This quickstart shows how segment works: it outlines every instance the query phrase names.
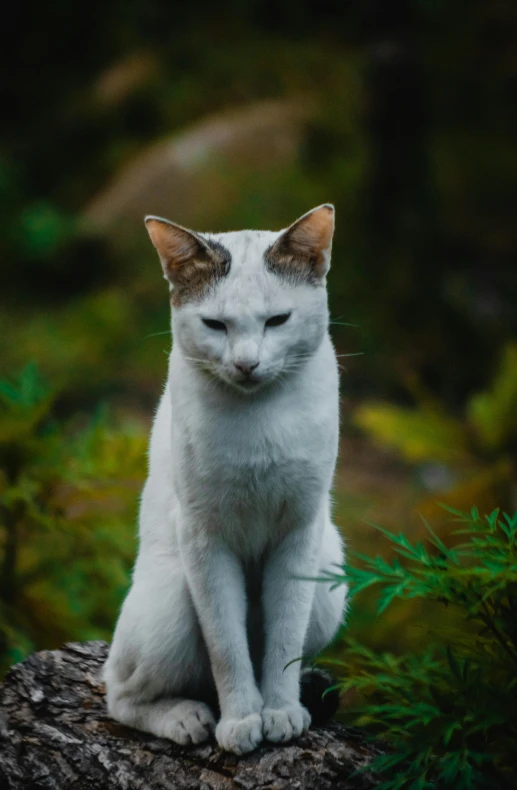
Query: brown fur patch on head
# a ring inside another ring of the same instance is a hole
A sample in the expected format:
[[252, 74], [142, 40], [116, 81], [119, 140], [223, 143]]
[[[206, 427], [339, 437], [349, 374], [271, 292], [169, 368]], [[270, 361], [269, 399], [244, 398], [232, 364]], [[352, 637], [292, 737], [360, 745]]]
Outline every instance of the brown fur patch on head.
[[163, 219], [155, 217], [147, 217], [145, 221], [150, 238], [158, 253], [165, 276], [173, 286], [171, 294], [171, 303], [177, 307], [188, 301], [196, 301], [202, 298], [210, 287], [228, 273], [231, 260], [229, 253], [224, 247], [216, 242], [207, 240], [187, 229]]
[[309, 282], [315, 285], [325, 276], [329, 268], [331, 247], [334, 229], [334, 208], [329, 204], [325, 204], [314, 209], [301, 217], [283, 233], [266, 253], [266, 264], [269, 270], [281, 276], [287, 277], [296, 282]]

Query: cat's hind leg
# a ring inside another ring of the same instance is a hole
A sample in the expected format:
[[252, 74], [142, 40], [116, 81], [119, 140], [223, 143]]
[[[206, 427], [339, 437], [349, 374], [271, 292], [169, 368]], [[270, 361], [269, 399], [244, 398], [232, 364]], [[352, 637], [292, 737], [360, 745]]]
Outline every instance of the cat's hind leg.
[[213, 683], [206, 649], [185, 579], [179, 561], [160, 558], [147, 573], [140, 567], [135, 574], [134, 584], [125, 602], [115, 631], [113, 643], [104, 670], [107, 693], [108, 711], [113, 718], [125, 725], [162, 737], [168, 738], [182, 745], [201, 743], [209, 738], [215, 728], [215, 717], [210, 707], [202, 700], [213, 696]]
[[137, 701], [130, 696], [120, 696], [113, 699], [110, 707], [110, 712], [113, 718], [127, 726], [165, 738], [169, 739], [181, 745], [199, 744], [205, 742], [212, 734], [215, 728], [215, 718], [210, 708], [204, 702], [179, 698], [155, 700], [147, 703]]
[[[316, 586], [308, 629], [305, 638], [303, 654], [307, 658], [316, 656], [321, 651], [333, 640], [344, 620], [346, 595], [347, 589], [346, 585], [340, 585], [332, 589], [332, 584], [327, 582], [318, 582]], [[336, 527], [331, 522], [327, 522], [324, 531], [319, 573], [334, 572], [338, 573], [343, 562], [344, 554], [342, 539]]]
[[[319, 582], [316, 586], [309, 624], [306, 634], [303, 653], [305, 658], [313, 658], [332, 642], [343, 622], [345, 611], [346, 586], [342, 585], [333, 589], [331, 583]], [[334, 715], [339, 705], [339, 692], [335, 689], [330, 690], [336, 683], [329, 673], [318, 667], [307, 666], [301, 671], [301, 702], [310, 712], [313, 725], [319, 726]], [[328, 522], [325, 529], [320, 566], [320, 573], [329, 572], [339, 572], [339, 566], [343, 560], [343, 552], [341, 538], [335, 526]]]

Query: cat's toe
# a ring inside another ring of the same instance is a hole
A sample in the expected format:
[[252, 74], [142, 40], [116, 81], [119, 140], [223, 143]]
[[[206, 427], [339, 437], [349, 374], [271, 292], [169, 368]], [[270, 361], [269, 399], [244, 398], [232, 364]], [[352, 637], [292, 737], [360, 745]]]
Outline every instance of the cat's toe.
[[199, 744], [205, 742], [211, 735], [215, 728], [215, 719], [210, 709], [204, 704], [200, 702], [190, 701], [184, 701], [175, 708], [168, 723], [168, 737], [175, 742], [181, 745]]
[[309, 727], [311, 719], [308, 711], [303, 706], [298, 704], [285, 707], [280, 709], [266, 708], [262, 711], [263, 729], [264, 737], [271, 742], [286, 742], [298, 737]]
[[220, 747], [226, 751], [232, 752], [239, 755], [247, 753], [253, 750], [260, 744], [263, 739], [262, 732], [262, 722], [261, 715], [257, 713], [253, 713], [242, 719], [228, 719], [222, 718], [216, 728], [216, 739]]

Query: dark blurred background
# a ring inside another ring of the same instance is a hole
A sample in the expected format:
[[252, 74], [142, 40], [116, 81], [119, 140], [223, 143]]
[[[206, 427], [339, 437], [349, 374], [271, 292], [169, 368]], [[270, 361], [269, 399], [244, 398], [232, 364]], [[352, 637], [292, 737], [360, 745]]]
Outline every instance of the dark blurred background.
[[[65, 639], [108, 638], [130, 576], [139, 492], [144, 474], [147, 433], [165, 376], [170, 337], [167, 289], [141, 220], [153, 212], [200, 230], [283, 227], [311, 207], [328, 200], [337, 206], [337, 233], [329, 284], [333, 336], [342, 362], [343, 441], [336, 487], [336, 517], [352, 551], [386, 551], [369, 520], [417, 537], [425, 531], [422, 515], [447, 539], [448, 523], [436, 501], [467, 508], [517, 507], [515, 481], [517, 446], [517, 222], [517, 5], [511, 0], [463, 3], [440, 0], [252, 2], [170, 4], [164, 0], [106, 0], [79, 7], [57, 0], [53, 3], [19, 2], [3, 10], [1, 58], [0, 225], [1, 282], [0, 301], [0, 666], [4, 668], [35, 648], [56, 646]], [[419, 649], [434, 631], [446, 628], [429, 608], [393, 606], [379, 622], [367, 594], [349, 616], [353, 634], [379, 647]]]

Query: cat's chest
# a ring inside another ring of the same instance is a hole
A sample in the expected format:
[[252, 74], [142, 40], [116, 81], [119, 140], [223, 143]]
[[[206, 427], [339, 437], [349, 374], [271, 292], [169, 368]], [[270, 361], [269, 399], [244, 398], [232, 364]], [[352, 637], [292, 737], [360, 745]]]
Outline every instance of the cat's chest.
[[258, 409], [237, 413], [229, 411], [217, 415], [217, 419], [200, 420], [188, 437], [190, 463], [193, 474], [209, 477], [230, 486], [234, 483], [253, 491], [260, 485], [268, 488], [276, 488], [287, 480], [291, 480], [295, 469], [300, 475], [307, 466], [311, 467], [318, 462], [318, 457], [325, 452], [325, 438], [316, 419], [304, 414], [301, 409], [285, 408], [272, 411]]
[[237, 463], [223, 456], [220, 467], [211, 474], [198, 477], [198, 484], [192, 487], [191, 494], [197, 510], [205, 513], [208, 528], [224, 537], [228, 544], [242, 557], [259, 557], [271, 546], [276, 544], [285, 534], [300, 523], [300, 519], [313, 510], [321, 488], [321, 484], [314, 485], [314, 477], [309, 464], [301, 459], [275, 460], [265, 457], [256, 458], [246, 463]]
[[291, 411], [284, 410], [274, 413], [218, 414], [217, 419], [196, 422], [188, 433], [183, 434], [181, 451], [183, 492], [198, 513], [204, 513], [214, 530], [218, 530], [243, 553], [256, 555], [314, 510], [330, 480], [335, 454], [331, 426], [293, 407]]

